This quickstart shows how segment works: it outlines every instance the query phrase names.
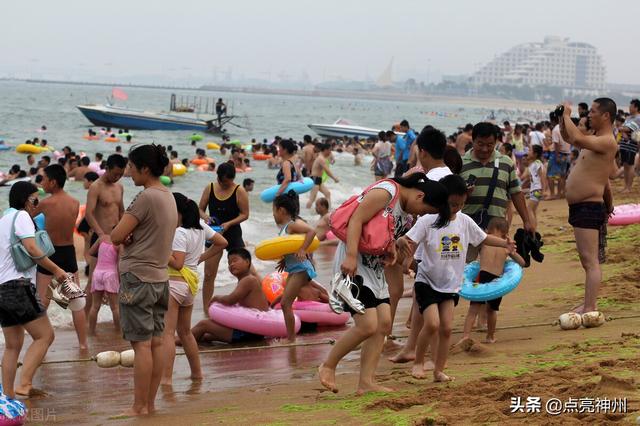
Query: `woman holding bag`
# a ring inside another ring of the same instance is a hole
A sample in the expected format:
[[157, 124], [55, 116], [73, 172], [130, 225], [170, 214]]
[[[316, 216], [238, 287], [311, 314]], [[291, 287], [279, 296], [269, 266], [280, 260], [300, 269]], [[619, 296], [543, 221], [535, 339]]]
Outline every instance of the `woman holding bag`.
[[[410, 215], [439, 214], [435, 227], [443, 227], [448, 223], [449, 211], [447, 191], [442, 184], [427, 179], [423, 173], [416, 173], [404, 178], [385, 179], [367, 188], [362, 195], [350, 199], [334, 212], [331, 218], [332, 231], [341, 239], [336, 250], [334, 268], [335, 280], [341, 281], [340, 275], [351, 277], [353, 281], [351, 288], [352, 297], [344, 294], [344, 285], [339, 295], [347, 304], [346, 310], [352, 313], [355, 325], [338, 340], [319, 369], [320, 382], [326, 388], [334, 392], [338, 391], [335, 381], [335, 369], [342, 358], [362, 343], [359, 383], [357, 393], [362, 394], [372, 391], [389, 391], [375, 382], [375, 372], [384, 341], [385, 336], [389, 334], [392, 326], [389, 299], [389, 291], [384, 272], [385, 265], [394, 265], [397, 255], [394, 241], [407, 232]], [[369, 227], [370, 223], [377, 226]]]
[[[67, 279], [66, 273], [43, 254], [42, 250], [36, 243], [36, 230], [32, 217], [39, 202], [37, 187], [29, 182], [18, 182], [11, 187], [9, 195], [9, 205], [16, 213], [10, 212], [0, 219], [0, 321], [5, 341], [2, 362], [2, 387], [4, 394], [13, 399], [18, 395], [27, 397], [36, 393], [32, 386], [32, 380], [36, 370], [40, 365], [54, 339], [54, 332], [37, 292], [34, 282], [36, 263], [51, 272], [59, 283]], [[25, 270], [13, 259], [11, 247], [17, 239], [34, 262], [32, 266]], [[23, 345], [25, 329], [34, 340], [27, 350], [23, 360], [20, 386], [14, 387], [18, 359]]]

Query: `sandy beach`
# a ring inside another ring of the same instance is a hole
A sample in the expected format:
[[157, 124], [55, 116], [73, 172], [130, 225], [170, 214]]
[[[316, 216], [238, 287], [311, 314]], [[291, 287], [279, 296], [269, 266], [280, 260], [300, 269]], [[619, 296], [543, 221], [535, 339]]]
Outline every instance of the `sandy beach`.
[[[249, 348], [226, 345], [202, 346], [203, 383], [192, 383], [188, 378], [188, 366], [185, 357], [177, 356], [173, 387], [160, 389], [156, 416], [136, 419], [116, 417], [130, 404], [133, 370], [124, 368], [100, 369], [93, 361], [52, 363], [43, 366], [37, 375], [35, 385], [50, 393], [49, 397], [29, 400], [32, 423], [81, 424], [280, 424], [523, 424], [612, 424], [633, 422], [640, 413], [640, 391], [636, 374], [640, 366], [640, 304], [640, 267], [635, 256], [640, 247], [640, 225], [609, 228], [607, 259], [598, 306], [610, 320], [601, 328], [561, 331], [554, 323], [558, 316], [580, 302], [583, 292], [583, 274], [577, 258], [571, 229], [566, 222], [567, 208], [564, 200], [543, 202], [540, 209], [545, 261], [526, 270], [522, 284], [505, 298], [498, 319], [498, 343], [491, 345], [478, 343], [452, 350], [447, 371], [457, 379], [451, 384], [439, 384], [411, 378], [409, 364], [393, 364], [385, 359], [394, 352], [386, 352], [379, 369], [379, 381], [397, 392], [355, 397], [358, 352], [351, 353], [339, 367], [337, 378], [340, 391], [337, 395], [322, 391], [315, 370], [329, 349], [330, 340], [339, 336], [345, 329], [330, 329], [300, 336], [297, 347], [278, 347], [277, 340], [260, 343]], [[551, 397], [566, 401], [570, 398], [627, 398], [627, 412], [544, 414], [544, 402]], [[56, 340], [46, 358], [47, 362], [90, 357], [75, 350], [75, 333], [66, 329], [57, 331]], [[102, 324], [97, 338], [91, 340], [91, 355], [104, 350], [124, 350], [129, 345]], [[542, 413], [511, 413], [510, 402], [512, 397], [542, 397]], [[411, 299], [402, 299], [393, 332], [400, 344], [408, 333], [405, 324]], [[331, 271], [332, 251], [323, 249], [317, 254], [321, 282], [328, 282]], [[462, 301], [455, 310], [454, 341], [458, 341], [468, 302]], [[614, 192], [616, 204], [638, 200], [639, 190], [621, 197], [617, 181]], [[473, 338], [480, 342], [485, 335], [477, 332]], [[195, 312], [193, 322], [199, 321], [202, 314]], [[404, 285], [408, 288], [413, 282], [407, 278]]]

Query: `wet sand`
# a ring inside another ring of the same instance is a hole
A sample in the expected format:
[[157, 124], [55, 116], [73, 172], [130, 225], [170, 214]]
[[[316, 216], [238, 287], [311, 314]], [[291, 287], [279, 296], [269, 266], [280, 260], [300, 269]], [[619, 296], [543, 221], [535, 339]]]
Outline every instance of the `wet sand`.
[[[634, 421], [640, 409], [640, 390], [636, 379], [640, 364], [640, 263], [636, 260], [640, 247], [640, 225], [609, 229], [608, 263], [604, 267], [604, 279], [600, 294], [600, 308], [607, 317], [618, 318], [599, 328], [562, 331], [552, 324], [558, 316], [579, 303], [583, 294], [583, 272], [577, 260], [571, 229], [566, 222], [567, 208], [564, 200], [542, 202], [539, 211], [540, 230], [545, 242], [545, 261], [526, 270], [524, 279], [518, 289], [504, 298], [498, 320], [497, 344], [476, 344], [452, 350], [446, 372], [456, 377], [456, 382], [436, 385], [429, 380], [416, 380], [410, 377], [410, 364], [391, 364], [384, 356], [380, 363], [378, 380], [398, 392], [355, 397], [359, 352], [354, 350], [339, 366], [337, 377], [340, 393], [335, 396], [321, 390], [315, 371], [329, 349], [328, 339], [337, 338], [345, 329], [333, 329], [300, 336], [297, 342], [314, 346], [228, 351], [230, 345], [206, 346], [201, 349], [226, 349], [222, 352], [201, 354], [204, 382], [195, 385], [188, 379], [189, 371], [185, 357], [177, 356], [173, 388], [160, 390], [156, 416], [137, 419], [113, 419], [132, 403], [132, 368], [99, 369], [93, 362], [44, 365], [36, 376], [35, 385], [50, 392], [50, 397], [30, 400], [33, 415], [49, 416], [47, 423], [76, 424], [214, 424], [463, 424], [478, 423], [501, 424], [609, 424]], [[628, 414], [567, 413], [557, 416], [541, 414], [510, 413], [510, 397], [539, 396], [543, 398], [627, 397]], [[47, 361], [86, 357], [75, 350], [75, 333], [67, 329], [58, 331]], [[92, 354], [105, 350], [127, 350], [128, 344], [108, 331], [108, 324], [100, 324], [98, 337], [90, 341]], [[404, 325], [411, 299], [402, 299], [393, 331], [401, 343], [408, 332]], [[322, 249], [316, 257], [319, 266], [320, 282], [327, 283], [331, 274], [332, 250]], [[468, 302], [461, 301], [455, 312], [453, 341], [458, 341]], [[636, 191], [623, 197], [615, 190], [616, 203], [637, 202], [640, 193]], [[478, 343], [485, 335], [476, 332], [473, 337]], [[274, 340], [262, 343], [271, 347], [280, 344]], [[201, 312], [195, 312], [193, 323], [201, 319]], [[413, 280], [405, 279], [408, 288]]]

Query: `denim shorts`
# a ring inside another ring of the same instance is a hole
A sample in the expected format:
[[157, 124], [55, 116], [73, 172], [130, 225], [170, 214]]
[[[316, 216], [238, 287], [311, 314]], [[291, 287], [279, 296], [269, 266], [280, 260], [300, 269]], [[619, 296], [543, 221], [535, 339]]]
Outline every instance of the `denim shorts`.
[[169, 289], [168, 281], [155, 283], [149, 283], [141, 281], [132, 272], [127, 272], [120, 275], [119, 301], [121, 325], [124, 339], [130, 341], [144, 341], [149, 340], [153, 337], [161, 337], [164, 329], [164, 315], [168, 307]]
[[3, 328], [26, 324], [42, 316], [46, 315], [46, 310], [41, 302], [37, 293], [36, 286], [29, 279], [16, 279], [0, 284], [0, 326]]

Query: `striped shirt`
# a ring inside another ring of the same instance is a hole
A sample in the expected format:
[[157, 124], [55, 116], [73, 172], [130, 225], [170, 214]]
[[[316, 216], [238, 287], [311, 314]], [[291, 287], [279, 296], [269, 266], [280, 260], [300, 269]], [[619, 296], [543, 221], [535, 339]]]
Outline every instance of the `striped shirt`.
[[460, 175], [466, 180], [471, 174], [476, 176], [475, 188], [472, 194], [468, 198], [462, 211], [466, 214], [471, 215], [481, 210], [484, 204], [485, 197], [487, 196], [493, 172], [496, 155], [499, 156], [499, 171], [495, 190], [490, 204], [488, 208], [488, 214], [491, 216], [505, 218], [507, 205], [511, 195], [521, 192], [520, 183], [515, 170], [513, 163], [510, 158], [495, 151], [485, 165], [476, 159], [471, 149], [462, 157], [463, 165]]

